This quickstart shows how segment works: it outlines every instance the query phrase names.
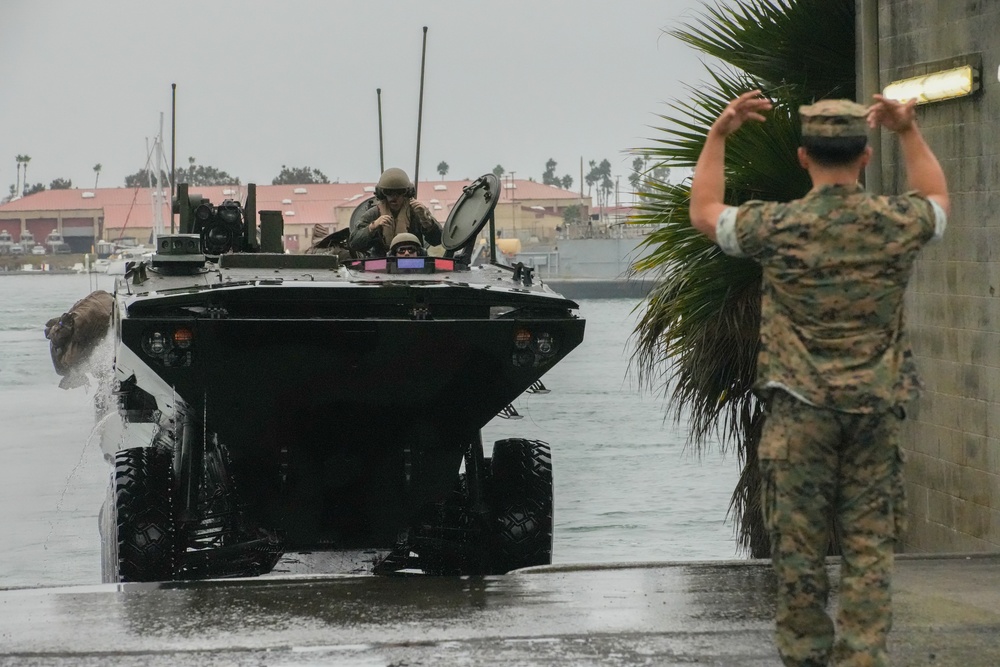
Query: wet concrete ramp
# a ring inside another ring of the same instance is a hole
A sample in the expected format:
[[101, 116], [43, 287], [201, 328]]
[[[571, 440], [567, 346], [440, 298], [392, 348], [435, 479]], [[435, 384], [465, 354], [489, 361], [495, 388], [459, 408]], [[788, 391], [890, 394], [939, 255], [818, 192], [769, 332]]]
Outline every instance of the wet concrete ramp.
[[[773, 580], [767, 561], [735, 562], [544, 567], [496, 577], [400, 577], [284, 575], [255, 579], [0, 590], [0, 664], [19, 665], [667, 665], [778, 666], [772, 642]], [[894, 665], [1000, 666], [1000, 556], [899, 559], [895, 586], [896, 624], [890, 640]]]

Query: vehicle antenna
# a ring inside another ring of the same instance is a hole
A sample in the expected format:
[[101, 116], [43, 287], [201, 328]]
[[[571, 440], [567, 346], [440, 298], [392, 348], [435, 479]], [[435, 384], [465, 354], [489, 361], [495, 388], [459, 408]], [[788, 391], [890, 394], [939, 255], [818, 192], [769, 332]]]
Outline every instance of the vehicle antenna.
[[414, 196], [416, 195], [416, 191], [419, 181], [420, 142], [422, 119], [422, 110], [424, 83], [424, 76], [426, 49], [427, 32], [428, 28], [424, 25], [423, 30], [423, 41], [420, 76], [418, 116], [418, 123], [416, 145], [416, 164], [414, 172]]
[[384, 165], [383, 138], [382, 117], [381, 88], [377, 88], [378, 119], [379, 135], [379, 146], [380, 168], [380, 173], [385, 170]]
[[172, 105], [171, 128], [172, 139], [171, 152], [171, 170], [170, 177], [171, 199], [171, 235], [175, 230], [175, 217], [174, 208], [172, 204], [173, 199], [176, 194], [175, 176], [176, 138], [176, 83], [171, 83], [172, 93]]

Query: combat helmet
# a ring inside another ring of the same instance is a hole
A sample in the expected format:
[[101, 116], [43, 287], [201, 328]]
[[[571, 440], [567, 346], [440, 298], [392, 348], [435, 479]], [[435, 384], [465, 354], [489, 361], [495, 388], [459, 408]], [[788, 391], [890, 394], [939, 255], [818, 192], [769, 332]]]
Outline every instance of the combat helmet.
[[380, 200], [385, 199], [385, 191], [390, 190], [406, 190], [406, 196], [411, 198], [415, 196], [415, 189], [406, 172], [399, 168], [393, 167], [384, 170], [375, 186], [375, 196]]
[[399, 247], [407, 245], [412, 246], [417, 250], [418, 254], [423, 254], [423, 247], [417, 236], [411, 233], [405, 232], [396, 235], [392, 240], [389, 250], [389, 255], [395, 255]]

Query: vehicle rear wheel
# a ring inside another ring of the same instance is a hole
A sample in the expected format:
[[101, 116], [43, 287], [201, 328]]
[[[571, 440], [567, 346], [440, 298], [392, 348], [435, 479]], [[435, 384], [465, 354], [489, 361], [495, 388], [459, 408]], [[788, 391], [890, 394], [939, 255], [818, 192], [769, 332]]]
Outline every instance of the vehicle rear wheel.
[[109, 497], [102, 512], [102, 532], [103, 580], [114, 582], [165, 581], [173, 578], [179, 557], [171, 493], [172, 484], [171, 455], [168, 451], [152, 447], [125, 449], [117, 453]]
[[514, 569], [551, 563], [553, 524], [553, 492], [551, 455], [549, 445], [541, 441], [521, 439], [505, 439], [494, 444], [491, 468], [491, 505], [494, 511], [496, 547], [494, 565], [496, 572], [506, 572]]

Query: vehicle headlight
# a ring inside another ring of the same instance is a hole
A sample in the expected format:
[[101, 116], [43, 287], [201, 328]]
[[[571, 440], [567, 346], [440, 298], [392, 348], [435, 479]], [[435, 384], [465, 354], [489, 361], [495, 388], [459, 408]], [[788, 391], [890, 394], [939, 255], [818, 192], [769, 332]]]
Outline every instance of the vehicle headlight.
[[512, 357], [512, 364], [517, 367], [536, 366], [548, 364], [557, 352], [557, 345], [554, 336], [547, 332], [534, 333], [528, 329], [522, 328], [516, 331], [514, 337], [514, 349]]
[[538, 352], [539, 353], [544, 356], [549, 356], [555, 352], [555, 345], [553, 337], [548, 333], [538, 333], [535, 338], [535, 346]]
[[143, 349], [146, 354], [156, 357], [160, 356], [169, 349], [169, 340], [161, 331], [154, 331], [146, 336], [143, 342]]
[[141, 349], [149, 357], [168, 367], [186, 367], [192, 365], [193, 359], [194, 335], [192, 329], [185, 327], [160, 327], [146, 332], [141, 339]]

